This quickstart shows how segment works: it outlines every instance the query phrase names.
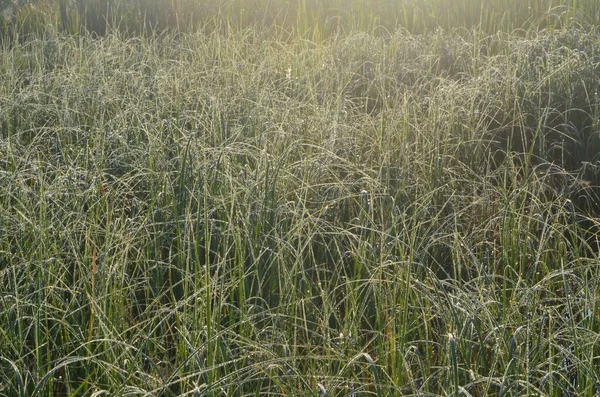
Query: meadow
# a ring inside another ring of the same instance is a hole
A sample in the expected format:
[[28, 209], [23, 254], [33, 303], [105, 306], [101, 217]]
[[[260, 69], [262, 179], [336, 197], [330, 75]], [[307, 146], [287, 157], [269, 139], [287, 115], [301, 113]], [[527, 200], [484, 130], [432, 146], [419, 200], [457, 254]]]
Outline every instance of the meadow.
[[124, 2], [59, 0], [25, 4], [1, 19], [0, 73], [0, 396], [503, 396], [600, 396], [600, 33], [600, 4], [595, 1], [448, 1], [440, 0], [212, 1]]

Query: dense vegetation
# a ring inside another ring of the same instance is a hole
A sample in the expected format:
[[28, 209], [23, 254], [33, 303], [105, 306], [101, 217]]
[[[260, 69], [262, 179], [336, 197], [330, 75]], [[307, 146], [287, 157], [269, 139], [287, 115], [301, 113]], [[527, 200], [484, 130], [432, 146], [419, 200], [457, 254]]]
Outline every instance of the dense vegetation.
[[294, 34], [306, 36], [314, 41], [354, 31], [365, 31], [371, 34], [387, 36], [402, 28], [414, 34], [423, 34], [442, 29], [448, 32], [456, 28], [477, 29], [488, 34], [494, 34], [500, 30], [511, 33], [516, 29], [562, 28], [574, 22], [581, 24], [597, 24], [600, 19], [600, 2], [589, 0], [510, 0], [508, 6], [505, 0], [303, 0], [41, 0], [0, 0], [0, 9], [5, 10], [4, 18], [0, 18], [0, 36], [12, 39], [33, 34], [40, 35], [50, 32], [58, 32], [74, 34], [86, 32], [102, 36], [116, 31], [128, 35], [146, 35], [167, 31], [192, 32], [201, 29], [211, 31], [228, 27], [242, 29], [268, 26], [283, 30], [293, 30]]
[[0, 396], [248, 396], [252, 395], [327, 396], [597, 396], [600, 391], [600, 198], [600, 43], [597, 1], [522, 1], [508, 7], [505, 1], [244, 1], [218, 2], [68, 1], [28, 3], [12, 7], [3, 21], [0, 71]]

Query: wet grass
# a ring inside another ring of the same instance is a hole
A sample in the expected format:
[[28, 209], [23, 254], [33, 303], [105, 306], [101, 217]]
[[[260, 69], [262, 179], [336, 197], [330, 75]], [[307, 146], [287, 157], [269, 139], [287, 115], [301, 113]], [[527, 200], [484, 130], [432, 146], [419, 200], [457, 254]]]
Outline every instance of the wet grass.
[[132, 37], [115, 31], [103, 37], [49, 34], [4, 47], [0, 62], [0, 162], [0, 394], [28, 396], [157, 395], [249, 396], [254, 395], [348, 395], [595, 396], [599, 393], [598, 147], [599, 40], [595, 27], [574, 22], [561, 28], [489, 33], [479, 29], [438, 30], [420, 36], [401, 29], [382, 35], [356, 29], [318, 40], [273, 28], [240, 29], [227, 23], [195, 32]]

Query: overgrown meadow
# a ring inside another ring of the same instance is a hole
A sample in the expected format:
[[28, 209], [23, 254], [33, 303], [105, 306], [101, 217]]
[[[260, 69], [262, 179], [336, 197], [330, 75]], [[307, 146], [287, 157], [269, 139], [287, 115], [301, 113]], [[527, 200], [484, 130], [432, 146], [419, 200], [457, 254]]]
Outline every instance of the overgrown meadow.
[[[465, 1], [460, 12], [444, 1], [378, 1], [376, 8], [361, 0], [286, 3], [258, 1], [238, 12], [232, 3], [207, 2], [193, 13], [180, 10], [178, 0], [164, 6], [164, 26], [132, 6], [117, 19], [103, 18], [104, 31], [95, 29], [98, 13], [66, 1], [29, 3], [4, 18], [0, 66], [0, 396], [514, 396], [600, 396], [600, 34], [593, 22], [600, 7], [594, 2], [492, 2], [485, 6]], [[127, 7], [115, 0], [110, 7]]]

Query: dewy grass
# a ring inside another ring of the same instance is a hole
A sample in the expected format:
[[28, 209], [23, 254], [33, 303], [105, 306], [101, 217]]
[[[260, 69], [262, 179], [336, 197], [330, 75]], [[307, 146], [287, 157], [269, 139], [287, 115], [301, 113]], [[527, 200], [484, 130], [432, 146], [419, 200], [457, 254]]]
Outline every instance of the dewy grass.
[[[7, 395], [269, 395], [488, 395], [595, 396], [599, 389], [598, 160], [597, 156], [598, 84], [598, 38], [594, 27], [488, 33], [483, 29], [415, 35], [405, 31], [340, 30], [337, 35], [313, 37], [268, 29], [245, 29], [217, 20], [198, 32], [133, 37], [114, 32], [102, 37], [52, 35], [5, 47], [0, 58], [0, 290], [0, 393]], [[372, 23], [368, 14], [357, 25]]]

